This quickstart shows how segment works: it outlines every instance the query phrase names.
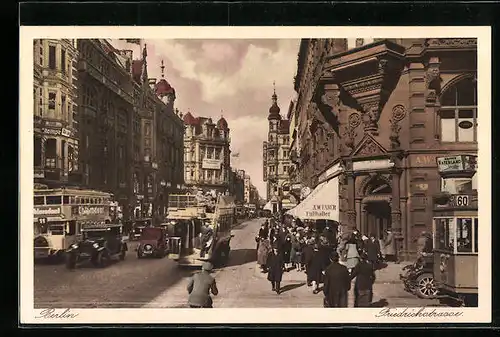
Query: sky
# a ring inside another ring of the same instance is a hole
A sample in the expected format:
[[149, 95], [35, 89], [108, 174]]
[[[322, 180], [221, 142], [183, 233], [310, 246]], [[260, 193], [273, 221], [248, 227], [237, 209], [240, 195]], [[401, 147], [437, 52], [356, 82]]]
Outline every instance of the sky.
[[[234, 168], [245, 170], [258, 190], [261, 197], [265, 197], [265, 184], [263, 180], [262, 155], [262, 142], [267, 139], [268, 122], [267, 117], [273, 91], [273, 82], [275, 82], [281, 114], [285, 117], [290, 101], [296, 96], [293, 86], [293, 79], [296, 73], [299, 39], [261, 39], [243, 40], [239, 39], [209, 40], [150, 40], [146, 39], [141, 41], [147, 45], [148, 74], [150, 78], [161, 78], [161, 60], [165, 66], [165, 78], [176, 90], [175, 107], [184, 113], [189, 111], [195, 116], [212, 117], [216, 122], [222, 114], [229, 123], [232, 153], [240, 153], [239, 158], [231, 157], [231, 163]], [[115, 48], [132, 50], [134, 59], [141, 58], [141, 46], [118, 40], [111, 40]]]

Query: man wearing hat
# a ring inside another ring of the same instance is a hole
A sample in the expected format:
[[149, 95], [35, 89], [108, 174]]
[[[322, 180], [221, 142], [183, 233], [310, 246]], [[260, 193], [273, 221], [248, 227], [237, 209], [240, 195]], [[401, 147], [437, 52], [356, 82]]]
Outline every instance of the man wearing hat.
[[386, 231], [387, 235], [384, 244], [384, 248], [386, 257], [388, 261], [391, 261], [396, 263], [400, 263], [397, 251], [396, 241], [391, 229], [387, 229]]
[[351, 279], [356, 278], [354, 291], [355, 299], [354, 307], [370, 307], [372, 302], [373, 294], [373, 285], [375, 281], [375, 272], [372, 264], [368, 262], [366, 252], [363, 251], [361, 254], [361, 260], [352, 271], [351, 275]]
[[351, 278], [347, 267], [339, 263], [339, 257], [338, 253], [334, 251], [330, 256], [330, 264], [325, 271], [323, 292], [324, 294], [324, 307], [348, 307], [348, 293], [351, 287]]
[[213, 302], [210, 293], [217, 297], [218, 291], [215, 279], [214, 277], [210, 275], [210, 274], [213, 269], [213, 265], [209, 262], [204, 262], [202, 266], [202, 271], [194, 275], [189, 281], [187, 288], [189, 295], [188, 299], [188, 303], [191, 308], [212, 308]]

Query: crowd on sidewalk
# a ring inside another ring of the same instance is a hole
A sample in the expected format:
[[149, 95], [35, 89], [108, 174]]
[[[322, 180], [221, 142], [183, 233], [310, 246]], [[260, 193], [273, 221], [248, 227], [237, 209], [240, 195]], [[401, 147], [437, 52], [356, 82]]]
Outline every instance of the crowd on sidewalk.
[[284, 221], [283, 216], [276, 216], [266, 220], [261, 226], [256, 237], [257, 249], [257, 261], [263, 273], [267, 273], [267, 278], [271, 283], [271, 290], [279, 294], [281, 290], [281, 283], [284, 272], [304, 272], [307, 285], [315, 295], [323, 291], [325, 307], [347, 307], [348, 293], [351, 289], [352, 280], [354, 280], [354, 289], [355, 307], [370, 307], [372, 300], [376, 270], [384, 267], [386, 261], [393, 261], [399, 263], [396, 252], [395, 242], [392, 232], [388, 230], [382, 249], [379, 240], [372, 234], [363, 236], [358, 230], [354, 229], [348, 234], [343, 235], [339, 233], [336, 226], [327, 225], [322, 228], [309, 224], [304, 224], [299, 218], [292, 221]]

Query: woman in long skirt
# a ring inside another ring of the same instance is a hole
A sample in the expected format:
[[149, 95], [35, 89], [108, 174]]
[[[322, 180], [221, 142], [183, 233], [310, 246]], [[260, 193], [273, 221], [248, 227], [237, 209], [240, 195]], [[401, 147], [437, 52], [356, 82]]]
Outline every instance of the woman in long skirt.
[[271, 245], [269, 239], [264, 239], [260, 241], [257, 257], [257, 264], [259, 264], [263, 272], [267, 272], [267, 258], [269, 254], [271, 251]]

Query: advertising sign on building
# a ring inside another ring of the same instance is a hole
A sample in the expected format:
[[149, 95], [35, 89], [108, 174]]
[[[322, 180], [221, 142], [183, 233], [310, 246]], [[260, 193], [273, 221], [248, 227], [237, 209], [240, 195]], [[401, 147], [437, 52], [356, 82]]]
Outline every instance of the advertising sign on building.
[[44, 134], [56, 136], [61, 135], [61, 129], [42, 128], [42, 133]]
[[33, 212], [35, 216], [40, 215], [59, 215], [61, 212], [61, 208], [59, 207], [34, 207], [34, 212]]
[[464, 169], [463, 160], [462, 161], [462, 156], [451, 156], [447, 157], [441, 157], [437, 158], [438, 168], [439, 172], [461, 171]]
[[352, 166], [354, 171], [366, 171], [380, 169], [385, 169], [394, 166], [394, 163], [392, 162], [388, 159], [382, 159], [380, 160], [373, 160], [363, 161], [353, 162]]
[[207, 169], [218, 170], [221, 168], [222, 161], [217, 159], [203, 159], [202, 166], [203, 169]]
[[68, 129], [64, 128], [62, 128], [61, 132], [62, 136], [69, 137], [71, 137], [72, 132]]

